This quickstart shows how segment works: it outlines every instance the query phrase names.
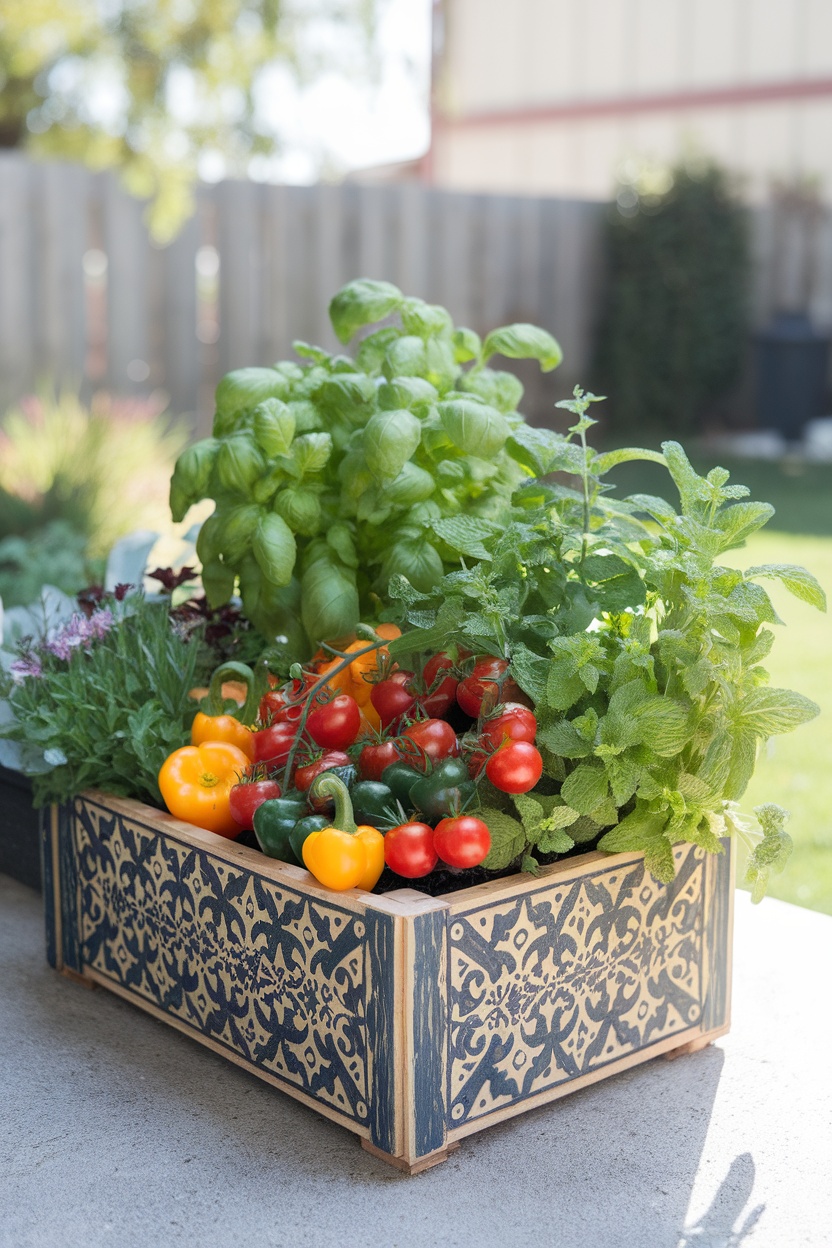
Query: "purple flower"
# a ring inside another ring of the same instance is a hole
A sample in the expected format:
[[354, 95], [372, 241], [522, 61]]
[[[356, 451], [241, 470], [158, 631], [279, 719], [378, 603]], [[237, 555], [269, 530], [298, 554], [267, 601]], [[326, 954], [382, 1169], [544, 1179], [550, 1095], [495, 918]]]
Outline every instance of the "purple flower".
[[39, 678], [42, 674], [42, 668], [41, 663], [38, 657], [34, 652], [30, 651], [20, 658], [12, 662], [9, 669], [13, 679], [18, 682], [30, 676]]
[[95, 611], [88, 619], [81, 615], [73, 615], [66, 625], [44, 645], [46, 650], [60, 660], [67, 661], [74, 650], [81, 646], [88, 648], [92, 641], [101, 639], [113, 626], [115, 622], [112, 612], [106, 608]]

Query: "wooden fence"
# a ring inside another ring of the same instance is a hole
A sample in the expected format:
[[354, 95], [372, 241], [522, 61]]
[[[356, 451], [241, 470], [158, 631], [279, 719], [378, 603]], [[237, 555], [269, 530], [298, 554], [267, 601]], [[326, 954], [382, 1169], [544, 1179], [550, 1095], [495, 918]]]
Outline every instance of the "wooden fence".
[[336, 345], [326, 313], [330, 297], [347, 280], [362, 275], [390, 280], [407, 292], [448, 306], [456, 321], [480, 332], [519, 319], [548, 327], [561, 341], [567, 362], [543, 390], [532, 369], [520, 371], [531, 386], [531, 408], [565, 395], [586, 367], [598, 297], [600, 205], [562, 200], [448, 193], [415, 185], [282, 187], [231, 181], [200, 189], [198, 212], [169, 247], [155, 247], [142, 223], [143, 205], [123, 192], [114, 177], [63, 164], [34, 162], [18, 154], [0, 155], [0, 406], [5, 406], [44, 381], [138, 395], [158, 387], [169, 393], [172, 411], [198, 413], [202, 427], [210, 417], [212, 387], [229, 368], [287, 358], [297, 337], [327, 347]]
[[[534, 365], [517, 367], [527, 387], [526, 412], [540, 421], [577, 381], [586, 381], [603, 284], [602, 204], [565, 200], [451, 193], [416, 185], [283, 187], [231, 181], [200, 189], [197, 213], [169, 247], [154, 246], [143, 223], [143, 205], [123, 192], [115, 177], [67, 164], [35, 162], [17, 153], [0, 154], [0, 410], [45, 382], [131, 395], [166, 390], [173, 412], [192, 413], [203, 430], [211, 417], [213, 387], [226, 370], [248, 364], [267, 364], [290, 355], [296, 337], [331, 348], [336, 344], [326, 315], [329, 298], [346, 280], [363, 275], [391, 280], [407, 292], [447, 306], [457, 322], [481, 332], [518, 319], [540, 324], [558, 336], [566, 357], [555, 376], [541, 379]], [[775, 307], [808, 302], [819, 326], [832, 328], [832, 214], [823, 211], [808, 224], [780, 218], [774, 208], [754, 212], [755, 322], [761, 325]]]

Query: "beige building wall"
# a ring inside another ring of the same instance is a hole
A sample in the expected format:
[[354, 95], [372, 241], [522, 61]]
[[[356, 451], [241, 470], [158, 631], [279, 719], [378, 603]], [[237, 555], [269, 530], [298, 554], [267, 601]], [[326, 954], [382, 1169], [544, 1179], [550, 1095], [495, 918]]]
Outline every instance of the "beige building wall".
[[435, 21], [434, 118], [430, 173], [436, 184], [455, 188], [608, 198], [623, 164], [630, 158], [668, 161], [690, 150], [714, 157], [744, 175], [750, 195], [763, 198], [773, 180], [817, 176], [827, 198], [832, 198], [832, 0], [438, 0]]

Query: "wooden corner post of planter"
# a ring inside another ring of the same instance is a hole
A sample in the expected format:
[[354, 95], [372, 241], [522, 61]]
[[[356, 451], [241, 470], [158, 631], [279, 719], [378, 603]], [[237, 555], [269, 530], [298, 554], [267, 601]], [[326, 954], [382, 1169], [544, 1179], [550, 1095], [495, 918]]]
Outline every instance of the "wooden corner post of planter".
[[363, 1148], [412, 1175], [443, 1161], [457, 1145], [448, 1143], [446, 1098], [448, 1010], [447, 987], [447, 902], [407, 888], [367, 899], [367, 918], [379, 930], [387, 923], [392, 939], [392, 952], [378, 968], [391, 1006], [382, 1012], [379, 1002], [373, 1001], [371, 1024], [375, 1113], [371, 1118], [369, 1138], [362, 1139]]

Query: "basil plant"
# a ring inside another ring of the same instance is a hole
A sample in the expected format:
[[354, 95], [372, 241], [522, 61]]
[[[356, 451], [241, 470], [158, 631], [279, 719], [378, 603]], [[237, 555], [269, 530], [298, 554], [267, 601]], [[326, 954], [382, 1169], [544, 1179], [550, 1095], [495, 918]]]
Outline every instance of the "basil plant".
[[287, 635], [299, 654], [320, 642], [351, 634], [359, 620], [376, 618], [392, 576], [404, 576], [419, 591], [428, 592], [450, 568], [459, 566], [459, 551], [442, 536], [447, 522], [461, 516], [499, 523], [509, 515], [511, 497], [518, 484], [536, 471], [528, 453], [529, 429], [517, 409], [524, 390], [515, 375], [487, 367], [492, 356], [538, 360], [544, 372], [559, 365], [562, 353], [553, 336], [535, 326], [518, 324], [496, 330], [483, 341], [470, 329], [456, 328], [446, 309], [406, 296], [390, 283], [360, 279], [347, 284], [332, 300], [329, 311], [336, 334], [343, 344], [375, 322], [397, 320], [363, 336], [353, 358], [296, 342], [293, 347], [301, 361], [238, 369], [226, 375], [217, 388], [213, 436], [187, 448], [176, 462], [169, 500], [174, 520], [182, 520], [193, 503], [212, 497], [217, 507], [202, 526], [196, 546], [209, 603], [218, 607], [239, 591], [246, 615], [265, 636]]

